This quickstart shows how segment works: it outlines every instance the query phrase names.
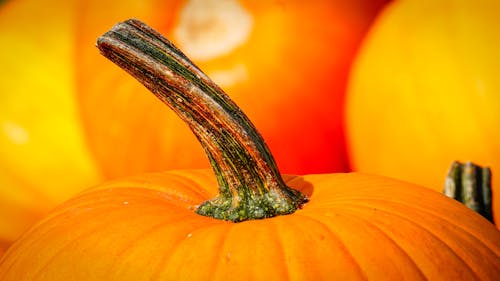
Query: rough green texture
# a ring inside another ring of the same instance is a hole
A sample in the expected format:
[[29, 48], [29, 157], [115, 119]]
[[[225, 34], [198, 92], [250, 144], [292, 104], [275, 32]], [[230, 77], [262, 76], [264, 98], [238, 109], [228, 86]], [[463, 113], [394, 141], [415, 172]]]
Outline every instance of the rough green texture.
[[209, 159], [218, 181], [220, 193], [218, 197], [201, 204], [197, 212], [203, 215], [236, 222], [252, 219], [260, 219], [294, 212], [308, 199], [299, 192], [286, 186], [277, 168], [274, 160], [267, 146], [259, 133], [247, 117], [233, 101], [177, 48], [160, 34], [138, 20], [129, 20], [118, 24], [98, 39], [97, 45], [103, 55], [128, 72], [143, 84], [187, 123], [202, 145]]
[[305, 202], [305, 197], [299, 191], [288, 188], [284, 191], [268, 192], [261, 194], [252, 194], [251, 188], [246, 187], [237, 188], [239, 193], [238, 197], [242, 199], [238, 203], [234, 205], [234, 197], [228, 196], [219, 196], [211, 200], [205, 202], [198, 208], [197, 213], [223, 220], [227, 220], [237, 222], [253, 219], [260, 219], [293, 213], [296, 210]]
[[446, 178], [445, 185], [443, 193], [447, 196], [455, 199], [461, 202], [465, 205], [483, 216], [493, 223], [492, 206], [491, 172], [490, 168], [477, 165], [470, 162], [463, 163], [457, 162], [453, 162]]

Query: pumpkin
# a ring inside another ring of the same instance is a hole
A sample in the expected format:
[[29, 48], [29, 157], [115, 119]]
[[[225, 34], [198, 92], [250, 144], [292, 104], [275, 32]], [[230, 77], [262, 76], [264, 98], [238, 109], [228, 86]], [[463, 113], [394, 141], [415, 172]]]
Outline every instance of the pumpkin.
[[2, 256], [8, 247], [10, 243], [9, 243], [5, 241], [0, 241], [0, 257]]
[[[209, 164], [195, 139], [174, 115], [163, 110], [161, 103], [148, 95], [129, 77], [115, 71], [95, 51], [90, 43], [119, 19], [134, 16], [148, 21], [171, 37], [226, 89], [231, 91], [236, 99], [251, 116], [267, 139], [282, 169], [290, 174], [347, 170], [343, 133], [341, 108], [349, 64], [361, 39], [378, 10], [386, 0], [316, 1], [306, 4], [301, 1], [225, 1], [223, 6], [214, 6], [218, 1], [67, 1], [9, 0], [0, 5], [0, 60], [3, 64], [0, 79], [0, 201], [0, 240], [11, 241], [49, 209], [83, 189], [105, 179], [140, 172], [177, 168], [208, 168]], [[300, 50], [311, 53], [306, 60], [296, 55]], [[306, 88], [315, 88], [314, 92], [306, 92]], [[313, 103], [313, 98], [324, 102]]]
[[492, 172], [493, 204], [493, 214], [497, 220], [500, 213], [500, 192], [495, 192], [495, 188], [500, 186], [500, 176], [495, 176], [500, 170], [500, 96], [499, 69], [498, 65], [500, 44], [497, 27], [500, 23], [500, 1], [438, 1], [400, 0], [388, 5], [377, 19], [362, 46], [353, 66], [346, 104], [346, 125], [350, 154], [353, 170], [384, 175], [409, 181], [441, 191], [444, 184], [443, 178], [452, 161], [470, 161], [490, 168]]
[[491, 223], [461, 204], [427, 188], [384, 177], [355, 173], [323, 174], [299, 176], [281, 176], [267, 146], [247, 117], [228, 96], [166, 39], [146, 25], [134, 19], [118, 24], [97, 41], [102, 54], [132, 74], [182, 118], [197, 136], [210, 159], [215, 175], [208, 170], [179, 170], [134, 176], [109, 182], [83, 192], [58, 207], [12, 245], [0, 261], [0, 280], [235, 280], [416, 280], [495, 280], [500, 274], [500, 233]]
[[50, 1], [22, 1], [10, 0], [2, 3], [0, 7], [0, 60], [2, 64], [0, 82], [0, 241], [10, 242], [48, 210], [84, 188], [101, 181], [101, 176], [85, 143], [84, 134], [80, 125], [76, 101], [72, 95], [74, 91], [73, 47], [70, 43], [73, 39], [72, 19], [76, 14], [69, 3], [56, 5]]

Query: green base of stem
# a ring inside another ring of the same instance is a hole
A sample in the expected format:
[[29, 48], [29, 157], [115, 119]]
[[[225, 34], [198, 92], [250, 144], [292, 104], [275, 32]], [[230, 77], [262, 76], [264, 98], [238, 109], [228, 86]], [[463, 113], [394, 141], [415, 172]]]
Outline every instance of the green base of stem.
[[301, 206], [309, 200], [298, 191], [289, 188], [285, 194], [275, 193], [271, 192], [260, 196], [247, 196], [245, 201], [239, 201], [237, 205], [234, 205], [234, 197], [224, 197], [220, 196], [205, 202], [197, 208], [197, 213], [201, 215], [234, 222], [239, 222], [247, 220], [270, 218], [275, 216], [291, 214], [301, 207]]

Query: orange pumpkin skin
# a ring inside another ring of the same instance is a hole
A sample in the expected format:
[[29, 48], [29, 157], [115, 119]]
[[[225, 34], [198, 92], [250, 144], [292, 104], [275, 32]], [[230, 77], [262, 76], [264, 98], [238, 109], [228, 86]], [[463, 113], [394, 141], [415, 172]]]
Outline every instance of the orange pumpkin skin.
[[500, 211], [500, 192], [494, 192], [500, 185], [500, 107], [500, 85], [498, 77], [498, 67], [500, 43], [497, 27], [500, 23], [500, 1], [419, 1], [403, 0], [394, 2], [383, 11], [364, 42], [354, 65], [350, 83], [346, 109], [349, 150], [354, 170], [385, 175], [413, 182], [441, 191], [444, 185], [444, 176], [453, 161], [471, 161], [491, 168], [493, 175], [493, 213], [498, 222]]
[[9, 242], [4, 241], [0, 241], [0, 258], [3, 255], [10, 244], [10, 240]]
[[[348, 2], [340, 1], [229, 1], [227, 5], [219, 5], [217, 9], [202, 8], [207, 18], [199, 21], [188, 7], [190, 3], [210, 3], [219, 1], [150, 1], [124, 5], [107, 4], [100, 1], [87, 1], [79, 18], [77, 63], [80, 112], [88, 138], [88, 144], [106, 176], [115, 177], [141, 172], [161, 171], [168, 169], [210, 167], [206, 157], [189, 130], [172, 112], [165, 111], [163, 105], [126, 74], [114, 71], [114, 66], [102, 59], [91, 44], [105, 29], [124, 18], [133, 17], [143, 20], [168, 37], [233, 98], [251, 118], [265, 138], [283, 172], [301, 174], [347, 171], [343, 126], [343, 102], [349, 66], [361, 39], [378, 11], [386, 1], [357, 0]], [[223, 44], [232, 33], [245, 34], [240, 44], [234, 44], [226, 51], [207, 56], [200, 56], [200, 49], [208, 49], [217, 42]], [[228, 20], [247, 18], [249, 26]], [[192, 40], [182, 40], [179, 34], [188, 33]], [[219, 26], [229, 29], [224, 32], [217, 32]], [[307, 57], [298, 56], [300, 52], [308, 53]], [[210, 39], [198, 39], [204, 36]]]
[[194, 207], [217, 193], [217, 184], [210, 170], [183, 170], [137, 176], [110, 182], [84, 192], [54, 210], [13, 245], [0, 261], [0, 280], [234, 280], [235, 276], [240, 280], [471, 280], [493, 280], [500, 275], [500, 233], [492, 224], [459, 203], [429, 189], [382, 177], [353, 173], [298, 176], [284, 176], [287, 184], [309, 196], [310, 201], [293, 214], [267, 219], [233, 223], [194, 214]]

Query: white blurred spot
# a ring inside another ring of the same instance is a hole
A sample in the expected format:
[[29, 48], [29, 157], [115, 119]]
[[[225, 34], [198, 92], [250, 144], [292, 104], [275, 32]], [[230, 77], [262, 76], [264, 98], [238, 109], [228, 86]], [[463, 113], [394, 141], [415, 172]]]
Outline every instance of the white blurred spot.
[[3, 132], [12, 143], [19, 145], [26, 144], [29, 140], [29, 134], [27, 130], [23, 127], [15, 122], [6, 121], [2, 123], [2, 130]]
[[244, 9], [238, 1], [234, 0], [192, 0], [187, 2], [180, 14], [180, 20], [174, 30], [175, 39], [182, 50], [193, 60], [204, 61], [229, 53], [239, 46], [245, 43], [251, 32], [253, 24], [253, 19], [250, 13]]
[[482, 97], [485, 95], [485, 85], [484, 81], [480, 78], [476, 78], [476, 90], [478, 95]]
[[213, 71], [208, 74], [214, 82], [223, 88], [231, 86], [241, 81], [248, 79], [248, 72], [246, 67], [242, 64], [239, 64], [223, 70]]

